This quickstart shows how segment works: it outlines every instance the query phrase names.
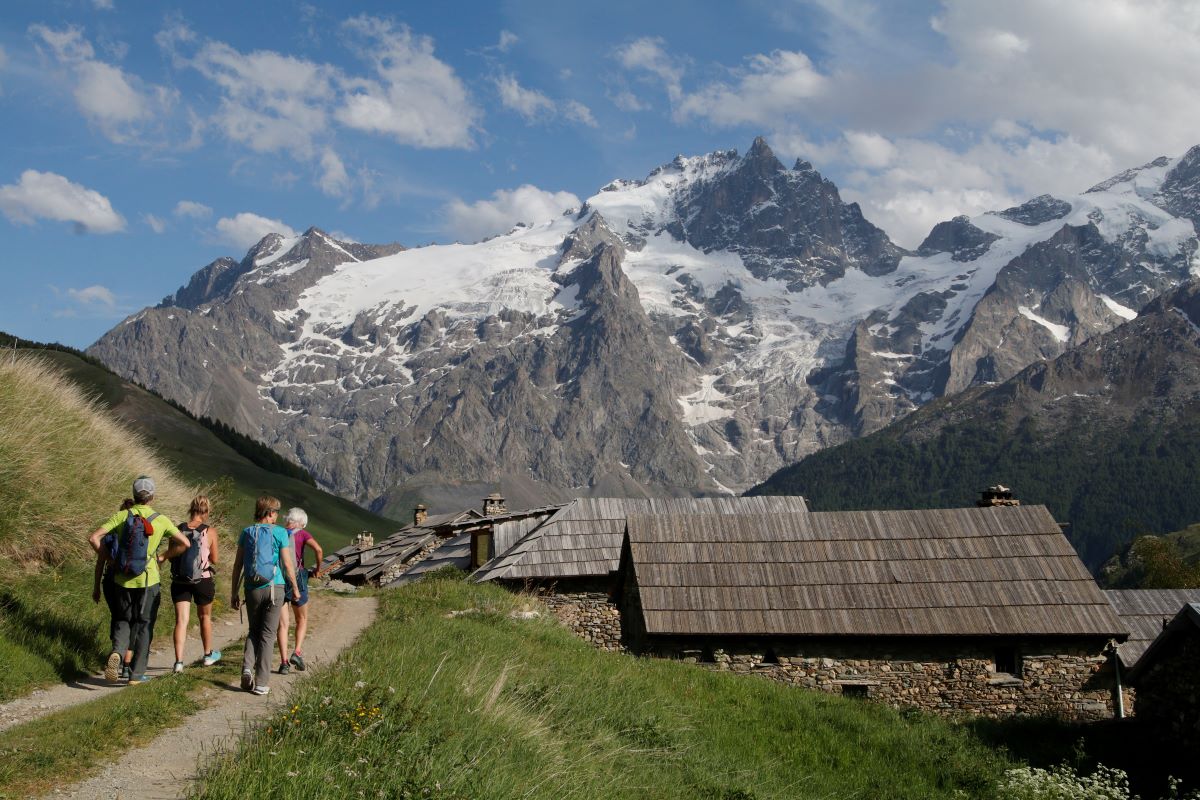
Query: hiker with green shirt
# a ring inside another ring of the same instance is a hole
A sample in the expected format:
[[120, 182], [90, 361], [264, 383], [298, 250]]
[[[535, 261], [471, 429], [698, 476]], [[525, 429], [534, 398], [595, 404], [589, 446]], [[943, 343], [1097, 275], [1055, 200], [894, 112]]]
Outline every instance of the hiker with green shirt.
[[231, 607], [238, 610], [242, 601], [239, 595], [239, 581], [244, 575], [245, 593], [248, 621], [248, 634], [244, 648], [241, 688], [257, 695], [268, 695], [274, 644], [284, 598], [285, 579], [294, 596], [300, 595], [288, 531], [276, 523], [281, 505], [279, 499], [264, 494], [256, 502], [254, 524], [244, 529], [239, 539], [231, 579], [232, 584]]
[[[149, 504], [154, 500], [155, 485], [152, 479], [143, 475], [133, 482], [133, 505], [128, 509], [117, 512], [89, 536], [89, 542], [95, 552], [112, 562], [116, 617], [112, 629], [112, 650], [106, 661], [104, 676], [110, 682], [116, 682], [120, 676], [124, 652], [132, 646], [133, 652], [128, 683], [132, 685], [145, 681], [151, 635], [160, 602], [160, 585], [159, 564], [185, 551], [189, 543], [168, 518], [154, 511]], [[165, 537], [170, 543], [166, 552], [157, 553]]]

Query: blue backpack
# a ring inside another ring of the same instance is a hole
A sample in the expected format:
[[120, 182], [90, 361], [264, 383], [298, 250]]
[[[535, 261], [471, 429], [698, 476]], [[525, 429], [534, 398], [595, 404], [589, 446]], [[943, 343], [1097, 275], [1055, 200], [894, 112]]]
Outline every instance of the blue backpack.
[[278, 561], [278, 553], [271, 525], [257, 524], [246, 529], [246, 540], [244, 550], [244, 567], [248, 583], [258, 587], [273, 583]]
[[125, 576], [138, 576], [145, 572], [149, 558], [149, 540], [154, 533], [153, 520], [161, 515], [154, 513], [148, 518], [130, 510], [122, 527], [115, 540], [115, 552], [112, 552], [118, 570]]

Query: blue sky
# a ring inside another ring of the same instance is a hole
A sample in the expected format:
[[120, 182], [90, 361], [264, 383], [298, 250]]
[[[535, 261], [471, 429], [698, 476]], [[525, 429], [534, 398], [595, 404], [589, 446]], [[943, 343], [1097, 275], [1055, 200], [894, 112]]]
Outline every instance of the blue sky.
[[1038, 193], [1079, 191], [1114, 172], [1200, 143], [1200, 4], [1114, 0], [892, 3], [851, 0], [722, 3], [538, 2], [421, 4], [264, 2], [161, 5], [120, 0], [9, 0], [0, 11], [0, 243], [7, 299], [0, 330], [84, 347], [127, 314], [172, 292], [200, 267], [221, 255], [239, 257], [267, 229], [302, 230], [312, 224], [358, 241], [417, 243], [477, 239], [574, 205], [616, 177], [639, 177], [676, 155], [746, 147], [761, 133], [785, 161], [807, 157], [902, 245], [915, 246], [933, 223], [951, 216], [1000, 208]]

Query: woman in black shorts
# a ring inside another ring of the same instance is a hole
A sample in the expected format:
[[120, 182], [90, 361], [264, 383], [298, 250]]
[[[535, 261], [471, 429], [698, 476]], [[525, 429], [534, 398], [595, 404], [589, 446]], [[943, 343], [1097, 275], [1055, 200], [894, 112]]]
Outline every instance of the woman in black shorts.
[[185, 553], [173, 559], [172, 568], [171, 594], [176, 613], [176, 623], [174, 633], [175, 662], [173, 671], [182, 672], [184, 665], [183, 656], [191, 603], [195, 602], [198, 611], [200, 632], [204, 651], [203, 665], [210, 666], [221, 660], [221, 651], [212, 649], [212, 605], [215, 595], [214, 569], [218, 562], [218, 539], [216, 529], [207, 524], [211, 514], [211, 503], [205, 495], [194, 497], [190, 506], [188, 523], [177, 526], [180, 532], [189, 539], [191, 546]]

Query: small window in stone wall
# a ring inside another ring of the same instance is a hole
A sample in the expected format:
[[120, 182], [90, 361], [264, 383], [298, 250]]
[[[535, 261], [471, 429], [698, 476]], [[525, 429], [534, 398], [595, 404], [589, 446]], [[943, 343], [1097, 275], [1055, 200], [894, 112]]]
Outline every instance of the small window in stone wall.
[[995, 672], [999, 674], [1006, 674], [1016, 677], [1021, 677], [1021, 659], [1016, 647], [1010, 646], [998, 647], [995, 652]]
[[842, 693], [845, 697], [865, 699], [869, 698], [869, 688], [867, 685], [855, 684], [842, 684]]
[[762, 664], [779, 664], [779, 657], [773, 649], [768, 649], [763, 653]]

